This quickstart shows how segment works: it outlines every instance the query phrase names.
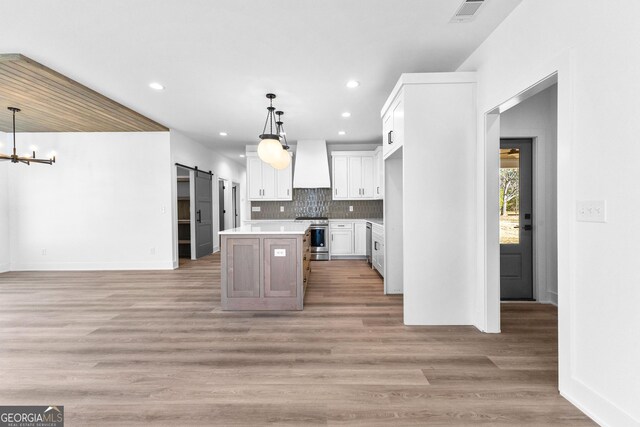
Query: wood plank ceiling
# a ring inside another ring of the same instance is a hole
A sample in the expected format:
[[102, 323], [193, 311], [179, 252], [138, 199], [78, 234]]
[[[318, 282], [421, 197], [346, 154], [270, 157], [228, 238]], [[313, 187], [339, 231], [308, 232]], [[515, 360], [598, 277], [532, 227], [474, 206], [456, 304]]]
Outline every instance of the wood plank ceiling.
[[47, 67], [19, 54], [0, 54], [0, 131], [8, 132], [12, 130], [11, 112], [6, 108], [10, 106], [22, 109], [16, 116], [16, 132], [109, 132], [168, 131], [168, 128]]

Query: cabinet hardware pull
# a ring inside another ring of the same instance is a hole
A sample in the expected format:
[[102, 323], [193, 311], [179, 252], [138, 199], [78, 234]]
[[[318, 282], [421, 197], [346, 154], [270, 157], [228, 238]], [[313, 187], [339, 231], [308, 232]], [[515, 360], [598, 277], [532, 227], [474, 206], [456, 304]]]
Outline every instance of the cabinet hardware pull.
[[392, 144], [394, 141], [392, 140], [392, 136], [393, 130], [390, 130], [388, 133], [388, 144]]
[[197, 213], [198, 216], [197, 221], [199, 223], [201, 223], [201, 210], [198, 210]]
[[289, 196], [290, 192], [289, 188], [288, 190], [287, 188], [287, 196]]
[[374, 242], [374, 250], [378, 250], [378, 242], [376, 242], [378, 241]]
[[338, 189], [336, 186], [335, 191], [335, 195], [337, 195]]

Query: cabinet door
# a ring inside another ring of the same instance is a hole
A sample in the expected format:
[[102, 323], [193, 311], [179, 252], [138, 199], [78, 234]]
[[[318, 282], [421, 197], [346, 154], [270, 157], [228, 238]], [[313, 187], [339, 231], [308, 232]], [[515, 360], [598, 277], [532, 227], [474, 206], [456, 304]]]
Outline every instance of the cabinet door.
[[374, 199], [382, 199], [384, 194], [383, 185], [384, 179], [383, 158], [381, 149], [377, 149], [374, 155]]
[[258, 157], [254, 156], [247, 156], [247, 172], [248, 190], [248, 194], [249, 200], [258, 200], [262, 198], [262, 161]]
[[353, 230], [333, 230], [330, 232], [331, 236], [330, 249], [331, 255], [353, 255]]
[[333, 183], [332, 181], [333, 189], [333, 199], [349, 199], [349, 172], [348, 157], [344, 156], [333, 157], [332, 167]]
[[361, 159], [362, 170], [361, 179], [361, 183], [362, 193], [361, 197], [368, 198], [374, 198], [374, 156], [363, 156]]
[[402, 91], [394, 101], [383, 119], [383, 152], [385, 158], [401, 146], [404, 144], [404, 105]]
[[403, 145], [404, 141], [404, 107], [403, 98], [400, 96], [394, 105], [393, 110], [393, 126], [392, 143], [397, 147]]
[[262, 162], [262, 199], [276, 199], [276, 170], [270, 165], [266, 163]]
[[297, 269], [298, 261], [297, 240], [294, 238], [284, 239], [264, 238], [264, 294], [265, 298], [289, 297], [295, 297], [297, 293], [298, 274]]
[[354, 222], [354, 255], [366, 255], [366, 222]]
[[349, 198], [354, 199], [363, 197], [362, 190], [362, 157], [358, 156], [348, 156], [349, 172], [348, 178], [349, 180]]
[[276, 179], [277, 185], [276, 194], [276, 198], [280, 200], [292, 200], [292, 169], [291, 164], [286, 168], [281, 170], [276, 170]]
[[226, 282], [226, 293], [228, 298], [260, 298], [260, 242], [258, 238], [229, 238], [226, 240], [227, 246], [225, 265], [227, 273]]
[[391, 142], [393, 127], [393, 110], [390, 108], [389, 110], [383, 118], [383, 139], [382, 143], [383, 147], [383, 153], [386, 154], [391, 148]]

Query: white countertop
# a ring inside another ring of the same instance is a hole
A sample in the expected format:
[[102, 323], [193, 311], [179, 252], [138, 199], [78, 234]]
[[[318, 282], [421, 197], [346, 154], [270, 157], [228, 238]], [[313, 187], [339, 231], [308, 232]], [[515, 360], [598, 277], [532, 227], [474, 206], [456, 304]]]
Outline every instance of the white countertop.
[[[382, 218], [367, 218], [363, 219], [343, 218], [332, 218], [327, 221], [365, 221], [380, 225], [384, 225], [384, 222]], [[258, 224], [262, 224], [270, 222], [274, 223], [293, 222], [295, 220], [287, 219], [272, 219], [268, 220], [243, 220], [243, 223], [249, 224], [253, 223]]]
[[222, 231], [218, 234], [225, 235], [258, 234], [280, 234], [303, 235], [309, 227], [310, 222], [306, 221], [299, 221], [291, 220], [285, 221], [281, 220], [277, 221], [262, 221], [258, 223], [250, 223], [237, 228]]

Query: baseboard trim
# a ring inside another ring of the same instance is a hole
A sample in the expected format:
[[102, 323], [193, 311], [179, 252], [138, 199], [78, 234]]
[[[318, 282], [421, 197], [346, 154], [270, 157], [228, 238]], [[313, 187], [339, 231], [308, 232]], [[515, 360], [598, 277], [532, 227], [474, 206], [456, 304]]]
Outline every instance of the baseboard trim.
[[567, 389], [561, 389], [560, 394], [572, 404], [595, 422], [604, 427], [616, 427], [620, 426], [631, 427], [636, 427], [640, 426], [640, 420], [636, 419], [612, 402], [573, 376]]
[[173, 270], [174, 266], [173, 261], [155, 261], [153, 262], [61, 262], [39, 263], [18, 263], [10, 265], [10, 271], [91, 271], [114, 270]]
[[555, 292], [551, 291], [547, 291], [547, 302], [557, 307], [558, 305], [558, 294]]

